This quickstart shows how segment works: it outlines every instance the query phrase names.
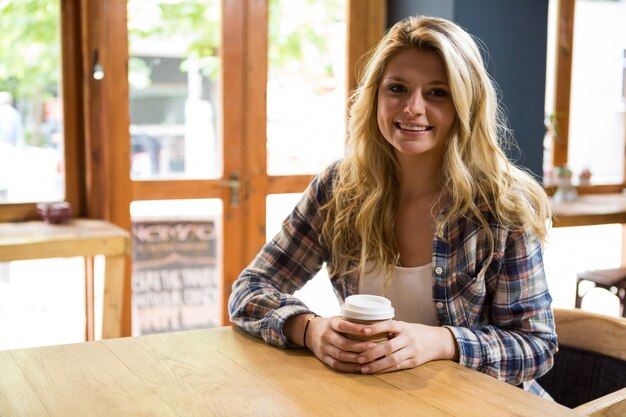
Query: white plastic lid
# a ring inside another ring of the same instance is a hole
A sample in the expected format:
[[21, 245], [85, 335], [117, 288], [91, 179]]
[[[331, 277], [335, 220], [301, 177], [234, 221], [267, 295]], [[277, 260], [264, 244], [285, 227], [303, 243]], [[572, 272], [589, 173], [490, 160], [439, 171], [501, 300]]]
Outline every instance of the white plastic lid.
[[361, 320], [383, 320], [393, 318], [395, 314], [394, 308], [391, 305], [391, 301], [385, 297], [373, 295], [361, 294], [353, 295], [346, 298], [344, 303], [341, 308], [341, 315], [345, 317]]

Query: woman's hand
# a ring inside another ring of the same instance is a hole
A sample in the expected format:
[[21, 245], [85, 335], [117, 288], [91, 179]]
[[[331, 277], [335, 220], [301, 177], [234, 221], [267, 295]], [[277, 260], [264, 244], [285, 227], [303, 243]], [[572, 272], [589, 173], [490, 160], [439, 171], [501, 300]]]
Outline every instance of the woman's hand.
[[332, 317], [328, 318], [316, 317], [310, 321], [306, 336], [306, 346], [314, 353], [316, 357], [329, 366], [334, 369], [346, 372], [361, 372], [362, 362], [358, 361], [359, 356], [365, 353], [369, 349], [373, 349], [376, 345], [375, 343], [355, 341], [344, 336], [342, 333], [362, 334], [366, 335], [372, 332], [366, 328], [373, 326], [365, 326], [348, 322], [340, 317]]
[[360, 369], [361, 373], [382, 373], [411, 368], [433, 360], [446, 359], [458, 360], [458, 348], [451, 331], [445, 328], [392, 320], [382, 322], [367, 326], [362, 330], [372, 334], [386, 332], [390, 333], [390, 340], [383, 344], [377, 345], [357, 355], [356, 362], [362, 365]]

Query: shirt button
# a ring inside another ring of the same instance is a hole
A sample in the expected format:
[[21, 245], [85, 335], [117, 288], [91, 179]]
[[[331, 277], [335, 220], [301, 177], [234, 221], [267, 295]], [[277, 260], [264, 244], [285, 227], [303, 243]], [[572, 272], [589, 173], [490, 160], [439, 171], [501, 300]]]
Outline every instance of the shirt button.
[[438, 275], [442, 274], [443, 270], [441, 267], [436, 267], [435, 269], [435, 273]]
[[442, 309], [444, 305], [443, 304], [442, 302], [437, 302], [435, 305], [438, 310]]

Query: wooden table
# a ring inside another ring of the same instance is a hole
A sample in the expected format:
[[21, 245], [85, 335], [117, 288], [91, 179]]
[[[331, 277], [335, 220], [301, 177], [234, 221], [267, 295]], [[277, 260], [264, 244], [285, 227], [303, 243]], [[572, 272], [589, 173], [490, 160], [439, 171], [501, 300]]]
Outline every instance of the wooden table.
[[577, 199], [573, 202], [551, 202], [554, 220], [553, 226], [558, 227], [597, 225], [615, 223], [626, 224], [626, 195], [616, 193], [614, 194], [599, 194], [579, 195]]
[[0, 352], [0, 415], [5, 416], [229, 416], [342, 416], [455, 416], [472, 417], [541, 416], [583, 416], [574, 411], [449, 361], [432, 362], [413, 369], [381, 375], [365, 375], [336, 372], [319, 361], [309, 352], [301, 349], [289, 350], [272, 347], [234, 327], [201, 330]]
[[[121, 337], [123, 298], [123, 289], [125, 270], [125, 258], [130, 254], [129, 233], [121, 228], [104, 221], [88, 219], [75, 219], [66, 224], [55, 225], [39, 221], [8, 223], [0, 223], [0, 262], [46, 258], [79, 256], [86, 257], [88, 266], [94, 255], [104, 255], [104, 263], [105, 275], [103, 309], [103, 323], [102, 334], [103, 338]], [[86, 273], [86, 310], [87, 319], [86, 340], [93, 340], [93, 274]]]

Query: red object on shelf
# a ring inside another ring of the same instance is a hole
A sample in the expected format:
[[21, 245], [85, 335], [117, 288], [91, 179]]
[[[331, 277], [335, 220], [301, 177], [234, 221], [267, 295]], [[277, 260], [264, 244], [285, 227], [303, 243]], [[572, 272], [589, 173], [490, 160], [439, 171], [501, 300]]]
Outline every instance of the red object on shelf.
[[60, 224], [68, 222], [72, 215], [71, 205], [67, 202], [54, 202], [52, 203], [41, 203], [37, 204], [36, 209], [37, 214], [45, 221], [52, 224]]

